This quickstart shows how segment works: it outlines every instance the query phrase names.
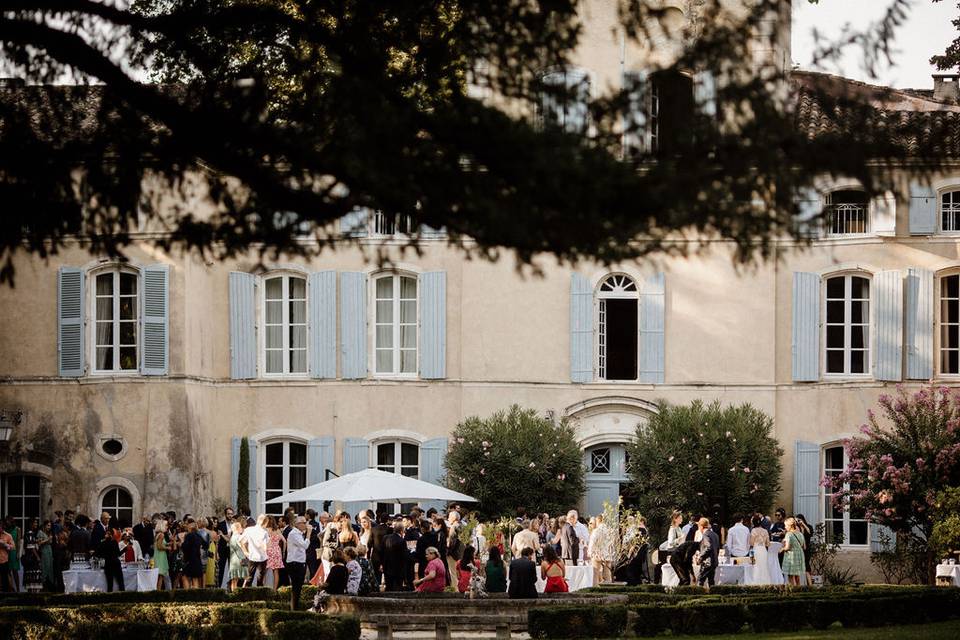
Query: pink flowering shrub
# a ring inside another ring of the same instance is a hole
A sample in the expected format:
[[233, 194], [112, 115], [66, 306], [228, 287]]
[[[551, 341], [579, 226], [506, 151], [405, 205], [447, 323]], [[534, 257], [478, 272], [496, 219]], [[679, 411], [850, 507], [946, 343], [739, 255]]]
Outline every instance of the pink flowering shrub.
[[646, 514], [649, 527], [661, 534], [665, 533], [670, 512], [676, 508], [713, 517], [714, 505], [718, 505], [723, 526], [729, 526], [733, 514], [757, 510], [769, 512], [780, 487], [782, 450], [772, 435], [773, 421], [767, 414], [748, 404], [722, 407], [718, 401], [707, 405], [699, 400], [687, 405], [662, 405], [659, 412], [646, 423], [638, 425], [635, 440], [629, 447], [632, 488], [640, 512]]
[[530, 514], [545, 512], [553, 516], [576, 506], [585, 489], [582, 455], [571, 425], [565, 421], [557, 424], [535, 411], [514, 405], [507, 411], [501, 411], [487, 418], [469, 417], [455, 427], [445, 461], [448, 487], [479, 499], [477, 508], [483, 518], [515, 517], [519, 508]]
[[849, 458], [849, 466], [837, 476], [823, 478], [823, 485], [834, 490], [834, 505], [865, 512], [866, 518], [892, 529], [902, 536], [909, 536], [911, 544], [925, 546], [933, 533], [934, 519], [933, 514], [938, 492], [947, 487], [960, 484], [960, 394], [945, 387], [935, 388], [930, 387], [909, 394], [900, 387], [895, 397], [884, 395], [879, 398], [882, 420], [870, 410], [866, 422], [859, 428], [860, 434], [843, 442]]

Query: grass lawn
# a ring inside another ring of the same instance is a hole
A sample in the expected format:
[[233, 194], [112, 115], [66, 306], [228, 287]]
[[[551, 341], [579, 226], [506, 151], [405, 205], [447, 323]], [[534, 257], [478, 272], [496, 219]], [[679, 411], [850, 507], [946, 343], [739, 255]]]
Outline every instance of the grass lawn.
[[873, 628], [849, 629], [838, 628], [821, 631], [808, 630], [795, 632], [754, 634], [677, 636], [686, 640], [746, 640], [750, 639], [763, 640], [822, 640], [836, 638], [847, 640], [896, 640], [916, 638], [926, 640], [955, 640], [960, 637], [960, 620], [922, 625], [897, 626]]

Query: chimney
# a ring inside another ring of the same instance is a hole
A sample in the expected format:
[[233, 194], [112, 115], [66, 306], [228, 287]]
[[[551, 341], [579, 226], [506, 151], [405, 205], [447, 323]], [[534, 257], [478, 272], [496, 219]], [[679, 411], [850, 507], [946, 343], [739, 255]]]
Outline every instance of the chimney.
[[960, 74], [933, 74], [934, 84], [934, 100], [957, 102], [960, 98]]

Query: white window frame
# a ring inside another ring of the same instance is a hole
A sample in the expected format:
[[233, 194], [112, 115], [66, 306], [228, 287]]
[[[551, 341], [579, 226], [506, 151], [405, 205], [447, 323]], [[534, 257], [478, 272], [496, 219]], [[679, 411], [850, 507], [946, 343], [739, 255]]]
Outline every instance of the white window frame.
[[[143, 296], [143, 280], [141, 270], [124, 264], [111, 264], [89, 270], [86, 277], [88, 291], [87, 300], [87, 326], [89, 365], [90, 375], [111, 376], [133, 376], [140, 375], [143, 343], [142, 328]], [[119, 335], [120, 276], [121, 272], [136, 277], [137, 291], [135, 297], [137, 307], [134, 321], [136, 341], [136, 366], [132, 369], [119, 369]], [[108, 273], [113, 275], [114, 292], [112, 296], [114, 368], [97, 369], [97, 278]]]
[[[258, 329], [260, 337], [258, 351], [260, 370], [264, 378], [305, 378], [309, 376], [310, 370], [310, 339], [309, 302], [311, 293], [309, 289], [309, 279], [305, 273], [294, 271], [274, 271], [261, 276], [259, 282], [259, 308]], [[290, 372], [290, 361], [289, 282], [289, 278], [298, 278], [304, 281], [305, 329], [305, 370], [301, 372]], [[266, 285], [267, 281], [275, 278], [282, 278], [281, 287], [281, 301], [282, 313], [281, 322], [283, 365], [283, 372], [267, 372], [267, 312]]]
[[960, 214], [960, 185], [951, 185], [937, 190], [937, 233], [941, 235], [960, 235], [960, 228], [948, 230], [944, 230], [944, 215], [943, 196], [947, 194], [953, 194], [951, 199], [956, 201], [954, 204]]
[[[869, 549], [871, 542], [873, 524], [864, 518], [851, 519], [848, 507], [843, 512], [843, 516], [840, 520], [843, 524], [844, 543], [840, 547], [844, 549], [858, 550]], [[826, 453], [828, 449], [839, 448], [843, 450], [843, 468], [838, 471], [844, 471], [849, 463], [848, 455], [841, 442], [832, 442], [821, 446], [819, 471], [822, 478], [827, 474], [826, 462]], [[866, 541], [862, 544], [850, 544], [850, 521], [865, 522], [867, 526], [866, 531]], [[832, 492], [828, 494], [826, 488], [821, 486], [819, 493], [820, 497], [819, 501], [820, 521], [824, 524], [825, 534], [830, 522], [838, 520], [829, 516], [826, 507], [826, 499]], [[836, 469], [829, 469], [835, 472]]]
[[[257, 493], [261, 496], [259, 513], [267, 513], [267, 492], [276, 490], [267, 487], [267, 467], [278, 467], [282, 469], [282, 481], [280, 490], [284, 496], [298, 489], [290, 488], [290, 472], [292, 467], [304, 468], [305, 486], [309, 486], [309, 469], [307, 457], [308, 443], [298, 438], [282, 438], [269, 440], [258, 443], [258, 458], [258, 476], [260, 480], [258, 484], [263, 489]], [[282, 461], [280, 465], [267, 465], [267, 446], [282, 444]], [[303, 446], [305, 450], [304, 464], [290, 465], [290, 444]], [[270, 505], [279, 507], [281, 514], [292, 503], [285, 501], [278, 505]]]
[[[935, 313], [934, 323], [935, 327], [934, 334], [934, 353], [936, 377], [946, 379], [960, 379], [960, 369], [955, 373], [943, 372], [942, 355], [945, 350], [943, 346], [942, 334], [944, 323], [942, 318], [943, 304], [944, 300], [955, 300], [960, 312], [960, 298], [944, 298], [942, 294], [943, 281], [947, 278], [954, 277], [958, 278], [958, 288], [960, 288], [960, 271], [952, 270], [936, 274], [934, 281], [935, 295], [934, 307]], [[946, 324], [960, 324], [959, 322]]]
[[[421, 284], [417, 274], [405, 272], [381, 272], [370, 277], [369, 306], [371, 343], [369, 371], [373, 372], [373, 377], [382, 378], [415, 379], [419, 377], [421, 340], [420, 330], [421, 326], [420, 307]], [[414, 281], [416, 288], [415, 304], [416, 308], [414, 324], [416, 339], [414, 372], [401, 372], [401, 353], [400, 338], [401, 330], [400, 311], [401, 278], [409, 278]], [[393, 366], [391, 372], [381, 372], [377, 370], [378, 332], [378, 325], [392, 327], [392, 342]], [[390, 323], [377, 323], [377, 287], [379, 280], [391, 278], [393, 282], [392, 289], [393, 318]]]
[[[404, 468], [409, 468], [413, 465], [402, 465], [402, 446], [406, 444], [416, 448], [417, 456], [416, 475], [408, 476], [419, 480], [422, 467], [422, 447], [419, 441], [403, 438], [382, 439], [370, 442], [370, 458], [369, 468], [380, 470], [390, 473], [401, 475]], [[394, 449], [394, 464], [390, 470], [379, 465], [379, 447], [392, 445]], [[392, 515], [410, 511], [404, 508], [416, 503], [391, 503], [393, 507]], [[375, 512], [379, 503], [373, 503]]]
[[[822, 276], [820, 302], [821, 306], [820, 321], [820, 337], [821, 343], [820, 352], [822, 377], [826, 380], [856, 380], [873, 379], [874, 338], [875, 326], [874, 319], [875, 309], [873, 273], [858, 271], [844, 271], [826, 274]], [[844, 371], [850, 371], [851, 333], [852, 282], [851, 277], [860, 277], [868, 280], [870, 289], [868, 301], [869, 307], [867, 326], [866, 356], [865, 373], [847, 373], [827, 372], [827, 284], [830, 279], [844, 277], [844, 296], [845, 314], [844, 327]]]
[[[101, 492], [98, 501], [99, 510], [94, 517], [98, 518], [103, 511], [110, 513], [112, 518], [111, 523], [116, 524], [120, 519], [119, 515], [120, 511], [129, 511], [129, 517], [127, 521], [131, 527], [136, 524], [134, 517], [134, 511], [136, 506], [133, 494], [124, 487], [119, 485], [110, 485]], [[103, 502], [111, 492], [115, 493], [123, 491], [130, 499], [130, 507], [119, 507], [118, 495], [116, 500], [117, 506], [106, 507]]]
[[[862, 188], [851, 186], [844, 186], [832, 189], [823, 195], [823, 203], [828, 213], [823, 222], [823, 233], [826, 238], [855, 238], [873, 235], [873, 221], [874, 215], [873, 206], [873, 202]], [[833, 194], [844, 191], [858, 191], [864, 194], [865, 201], [863, 207], [865, 218], [865, 230], [861, 232], [849, 233], [834, 233], [832, 230], [832, 221], [831, 217], [835, 211], [835, 207], [842, 206], [854, 206], [841, 203], [833, 203]]]
[[[597, 382], [622, 383], [635, 382], [639, 379], [640, 351], [641, 343], [639, 334], [641, 325], [640, 292], [640, 283], [638, 279], [628, 274], [620, 272], [613, 272], [602, 277], [597, 284], [594, 293], [594, 320], [596, 328], [594, 344], [594, 356], [595, 378]], [[605, 319], [606, 309], [605, 301], [611, 299], [634, 299], [637, 303], [637, 370], [635, 378], [621, 379], [613, 379], [604, 377], [606, 367], [605, 360], [607, 344]], [[635, 291], [627, 291], [621, 287], [619, 291], [603, 292], [602, 287], [607, 280], [622, 278], [632, 281]]]
[[[417, 230], [417, 225], [412, 216], [405, 214], [390, 214], [386, 213], [381, 210], [370, 210], [367, 221], [368, 229], [368, 236], [375, 238], [408, 238], [416, 234]], [[392, 233], [384, 230], [392, 223], [394, 231]], [[401, 231], [400, 228], [404, 223], [407, 227], [408, 231]]]
[[[43, 521], [43, 504], [41, 500], [43, 492], [43, 478], [37, 475], [28, 473], [12, 473], [2, 475], [3, 487], [3, 514], [6, 515], [10, 514], [10, 510], [11, 500], [20, 502], [20, 511], [22, 515], [25, 511], [26, 499], [37, 497], [38, 511], [37, 516], [13, 516], [14, 520], [20, 524], [22, 532], [26, 531], [29, 521], [35, 517]], [[38, 482], [36, 494], [28, 493], [25, 486], [27, 477], [37, 478]], [[21, 488], [19, 493], [11, 496], [10, 487], [10, 482], [14, 478], [19, 479]]]

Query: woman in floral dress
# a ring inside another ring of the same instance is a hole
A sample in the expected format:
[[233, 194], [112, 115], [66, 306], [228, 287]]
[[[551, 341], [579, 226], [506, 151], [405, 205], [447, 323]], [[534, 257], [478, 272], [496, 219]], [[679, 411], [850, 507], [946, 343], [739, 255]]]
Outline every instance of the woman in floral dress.
[[242, 544], [244, 541], [242, 539], [244, 529], [242, 524], [239, 520], [235, 520], [231, 525], [231, 530], [232, 534], [229, 540], [229, 546], [230, 552], [228, 574], [230, 591], [236, 591], [239, 585], [242, 585], [248, 576], [247, 557]]
[[279, 569], [284, 568], [283, 559], [283, 549], [285, 546], [285, 540], [278, 529], [276, 517], [270, 516], [267, 524], [268, 536], [266, 568], [272, 572], [273, 581], [272, 588], [276, 591], [279, 581]]
[[787, 577], [789, 585], [800, 586], [800, 576], [805, 573], [804, 540], [795, 519], [791, 517], [786, 520], [784, 524], [787, 532], [784, 539], [782, 570]]

